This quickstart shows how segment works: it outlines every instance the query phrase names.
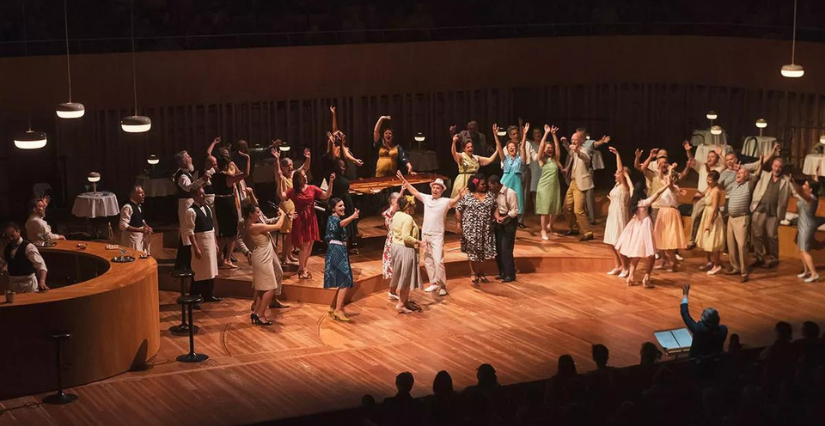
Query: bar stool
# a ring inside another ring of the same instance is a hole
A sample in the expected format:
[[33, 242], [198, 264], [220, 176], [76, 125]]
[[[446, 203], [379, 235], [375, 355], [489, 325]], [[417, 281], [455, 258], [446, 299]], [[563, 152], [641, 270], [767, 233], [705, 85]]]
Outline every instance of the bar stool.
[[[198, 333], [198, 327], [187, 323], [186, 313], [186, 309], [184, 305], [181, 305], [181, 322], [179, 325], [170, 327], [169, 330], [173, 336], [185, 336], [190, 334], [190, 328], [193, 328], [193, 333]], [[179, 280], [180, 284], [180, 296], [183, 297], [187, 295], [187, 282], [193, 279], [194, 275], [193, 271], [188, 269], [177, 269], [170, 272], [171, 276]], [[180, 299], [178, 299], [178, 303], [180, 304]]]
[[182, 296], [177, 299], [177, 303], [181, 304], [184, 310], [188, 309], [188, 316], [189, 324], [193, 326], [188, 328], [189, 332], [189, 343], [190, 349], [188, 354], [181, 355], [176, 358], [177, 362], [192, 363], [201, 362], [206, 360], [210, 357], [205, 354], [196, 354], [194, 351], [194, 334], [193, 313], [193, 304], [203, 303], [203, 297], [199, 295], [192, 295], [190, 296]]
[[70, 403], [78, 399], [78, 396], [74, 394], [68, 394], [63, 391], [62, 374], [63, 367], [61, 349], [61, 341], [71, 338], [71, 333], [64, 331], [56, 331], [50, 336], [55, 342], [56, 359], [57, 381], [58, 390], [55, 394], [45, 397], [42, 401], [47, 404], [55, 404], [60, 405]]

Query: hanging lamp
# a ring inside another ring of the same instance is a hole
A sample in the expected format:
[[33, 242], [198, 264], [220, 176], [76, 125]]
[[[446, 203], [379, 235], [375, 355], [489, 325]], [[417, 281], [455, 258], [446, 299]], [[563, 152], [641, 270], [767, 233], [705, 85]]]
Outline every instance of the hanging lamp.
[[797, 14], [797, 0], [794, 0], [794, 16], [792, 40], [792, 57], [791, 64], [783, 65], [781, 71], [782, 76], [789, 78], [798, 78], [804, 76], [804, 70], [801, 65], [795, 64], [795, 38], [796, 34]]
[[64, 0], [64, 21], [66, 41], [67, 74], [69, 97], [69, 102], [59, 104], [56, 109], [56, 113], [59, 118], [70, 119], [83, 117], [85, 113], [85, 109], [84, 105], [80, 103], [72, 102], [72, 93], [71, 72], [70, 59], [67, 10], [67, 0]]
[[[40, 149], [46, 146], [47, 142], [47, 136], [45, 132], [32, 130], [31, 125], [31, 112], [29, 109], [28, 116], [28, 129], [24, 132], [19, 133], [14, 136], [14, 143], [17, 148], [28, 150]], [[26, 11], [25, 7], [26, 3], [25, 0], [22, 3], [24, 42], [24, 56], [27, 56], [27, 26]]]
[[149, 117], [138, 115], [137, 91], [136, 84], [136, 64], [135, 53], [134, 30], [134, 0], [130, 0], [131, 15], [131, 34], [132, 52], [133, 84], [134, 104], [135, 102], [134, 115], [126, 117], [121, 120], [121, 126], [123, 131], [130, 133], [141, 133], [149, 131], [151, 128], [151, 121]]

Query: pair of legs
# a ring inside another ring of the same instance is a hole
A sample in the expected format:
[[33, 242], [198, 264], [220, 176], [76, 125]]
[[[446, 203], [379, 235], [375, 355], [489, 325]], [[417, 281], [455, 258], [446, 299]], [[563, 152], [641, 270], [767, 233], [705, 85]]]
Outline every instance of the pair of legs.
[[[344, 310], [345, 302], [349, 288], [338, 288], [332, 302], [330, 306], [330, 312], [336, 317], [340, 319], [347, 319]], [[407, 297], [409, 293], [407, 290]]]
[[752, 241], [757, 262], [770, 266], [778, 262], [778, 253], [779, 249], [778, 238], [778, 229], [780, 218], [761, 212], [754, 212], [752, 216], [753, 224], [753, 237]]
[[690, 238], [688, 244], [689, 248], [695, 244], [701, 222], [702, 215], [706, 206], [704, 199], [704, 197], [695, 202], [692, 209], [691, 216], [691, 221], [692, 221]]
[[801, 278], [806, 278], [807, 276], [806, 282], [811, 282], [819, 280], [819, 276], [816, 271], [815, 263], [809, 251], [800, 250], [800, 257], [802, 261], [803, 269], [803, 273], [797, 276]]
[[726, 231], [726, 238], [729, 256], [729, 260], [732, 268], [731, 273], [738, 273], [742, 275], [743, 279], [747, 280], [749, 264], [749, 256], [748, 237], [751, 221], [750, 216], [746, 214], [738, 217], [729, 216]]
[[444, 240], [444, 234], [439, 235], [425, 234], [422, 239], [425, 242], [424, 257], [425, 268], [431, 284], [427, 287], [426, 292], [431, 292], [437, 290], [446, 290], [446, 272], [444, 264], [443, 246]]
[[547, 233], [556, 234], [553, 230], [553, 223], [556, 215], [540, 215], [541, 227], [541, 231], [542, 239], [548, 239]]
[[469, 262], [471, 277], [471, 281], [474, 283], [478, 283], [480, 279], [484, 282], [488, 282], [482, 271], [484, 262], [482, 261], [474, 261], [470, 260]]
[[291, 239], [289, 234], [281, 234], [286, 236], [284, 236], [284, 243], [282, 249], [281, 255], [281, 259], [282, 263], [295, 263], [299, 260], [294, 257], [292, 253], [294, 247]]
[[[635, 285], [635, 280], [634, 276], [641, 258], [627, 258], [622, 256], [624, 265], [629, 265], [629, 272], [626, 281], [629, 286]], [[652, 288], [653, 286], [650, 282], [650, 274], [652, 273], [653, 267], [655, 261], [654, 256], [648, 256], [646, 260], [644, 275], [642, 283], [645, 288]]]
[[276, 289], [264, 291], [255, 290], [253, 299], [252, 308], [253, 314], [259, 318], [262, 322], [266, 323], [270, 322], [266, 315], [267, 309], [275, 296]]
[[610, 275], [615, 275], [621, 273], [620, 277], [627, 275], [628, 271], [628, 259], [620, 254], [612, 244], [608, 244], [612, 255], [614, 259], [614, 269], [607, 273]]
[[234, 237], [219, 237], [218, 239], [220, 247], [223, 248], [223, 253], [221, 262], [222, 266], [236, 268], [237, 266], [232, 263], [231, 257], [234, 250], [236, 241]]
[[659, 268], [665, 269], [669, 263], [670, 267], [675, 271], [678, 265], [678, 261], [676, 257], [676, 250], [660, 250], [660, 254], [662, 262]]
[[591, 225], [595, 225], [595, 195], [594, 188], [588, 189], [590, 190], [585, 191], [586, 203], [587, 216]]
[[299, 278], [306, 279], [310, 279], [311, 275], [306, 268], [311, 252], [313, 244], [312, 240], [307, 241], [302, 241], [299, 246], [298, 267], [298, 272]]
[[568, 188], [564, 202], [564, 214], [572, 232], [578, 229], [584, 237], [592, 237], [593, 233], [587, 216], [585, 210], [586, 199], [585, 192], [578, 189], [577, 182], [573, 180]]
[[514, 245], [516, 233], [516, 224], [514, 219], [508, 218], [501, 224], [494, 224], [496, 247], [497, 252], [496, 259], [499, 271], [499, 276], [507, 282], [515, 280], [516, 276], [516, 272], [514, 262]]
[[714, 274], [719, 271], [722, 267], [721, 262], [721, 251], [714, 251], [710, 252], [706, 252], [706, 259], [707, 263], [706, 267], [707, 267], [708, 274]]

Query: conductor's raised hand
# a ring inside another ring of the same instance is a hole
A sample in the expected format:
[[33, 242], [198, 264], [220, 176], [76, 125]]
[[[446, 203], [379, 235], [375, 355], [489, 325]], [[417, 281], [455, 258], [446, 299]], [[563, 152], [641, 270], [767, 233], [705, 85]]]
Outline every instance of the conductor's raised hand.
[[683, 293], [683, 296], [688, 296], [690, 291], [691, 285], [692, 284], [685, 282], [682, 289]]

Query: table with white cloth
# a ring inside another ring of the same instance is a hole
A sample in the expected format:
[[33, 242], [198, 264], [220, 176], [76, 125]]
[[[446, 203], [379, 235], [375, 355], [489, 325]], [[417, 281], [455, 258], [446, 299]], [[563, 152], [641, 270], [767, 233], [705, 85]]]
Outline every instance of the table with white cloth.
[[119, 215], [120, 211], [117, 199], [114, 193], [106, 192], [87, 192], [78, 195], [75, 199], [72, 210], [72, 214], [77, 217], [86, 218], [93, 218], [114, 216]]
[[742, 155], [753, 157], [760, 157], [772, 151], [777, 138], [770, 136], [748, 136], [743, 140]]
[[733, 148], [729, 145], [723, 145], [719, 146], [715, 145], [701, 145], [696, 148], [696, 151], [694, 156], [697, 162], [705, 163], [707, 159], [708, 153], [712, 151], [717, 151], [717, 149], [721, 150], [721, 156], [720, 160], [723, 161], [724, 160], [724, 156], [731, 152], [733, 152]]
[[825, 154], [810, 154], [805, 157], [803, 168], [803, 174], [808, 176], [812, 176], [816, 174], [817, 167], [819, 170], [819, 176], [825, 176]]
[[438, 171], [439, 167], [438, 156], [435, 151], [427, 150], [407, 150], [406, 152], [408, 159], [413, 166], [414, 170], [423, 172], [432, 171]]
[[719, 135], [712, 135], [709, 129], [698, 129], [694, 130], [690, 140], [691, 146], [712, 145], [727, 145], [727, 136], [724, 132]]
[[176, 194], [177, 190], [176, 186], [170, 177], [152, 178], [144, 174], [136, 176], [136, 184], [142, 186], [146, 197], [162, 197]]

